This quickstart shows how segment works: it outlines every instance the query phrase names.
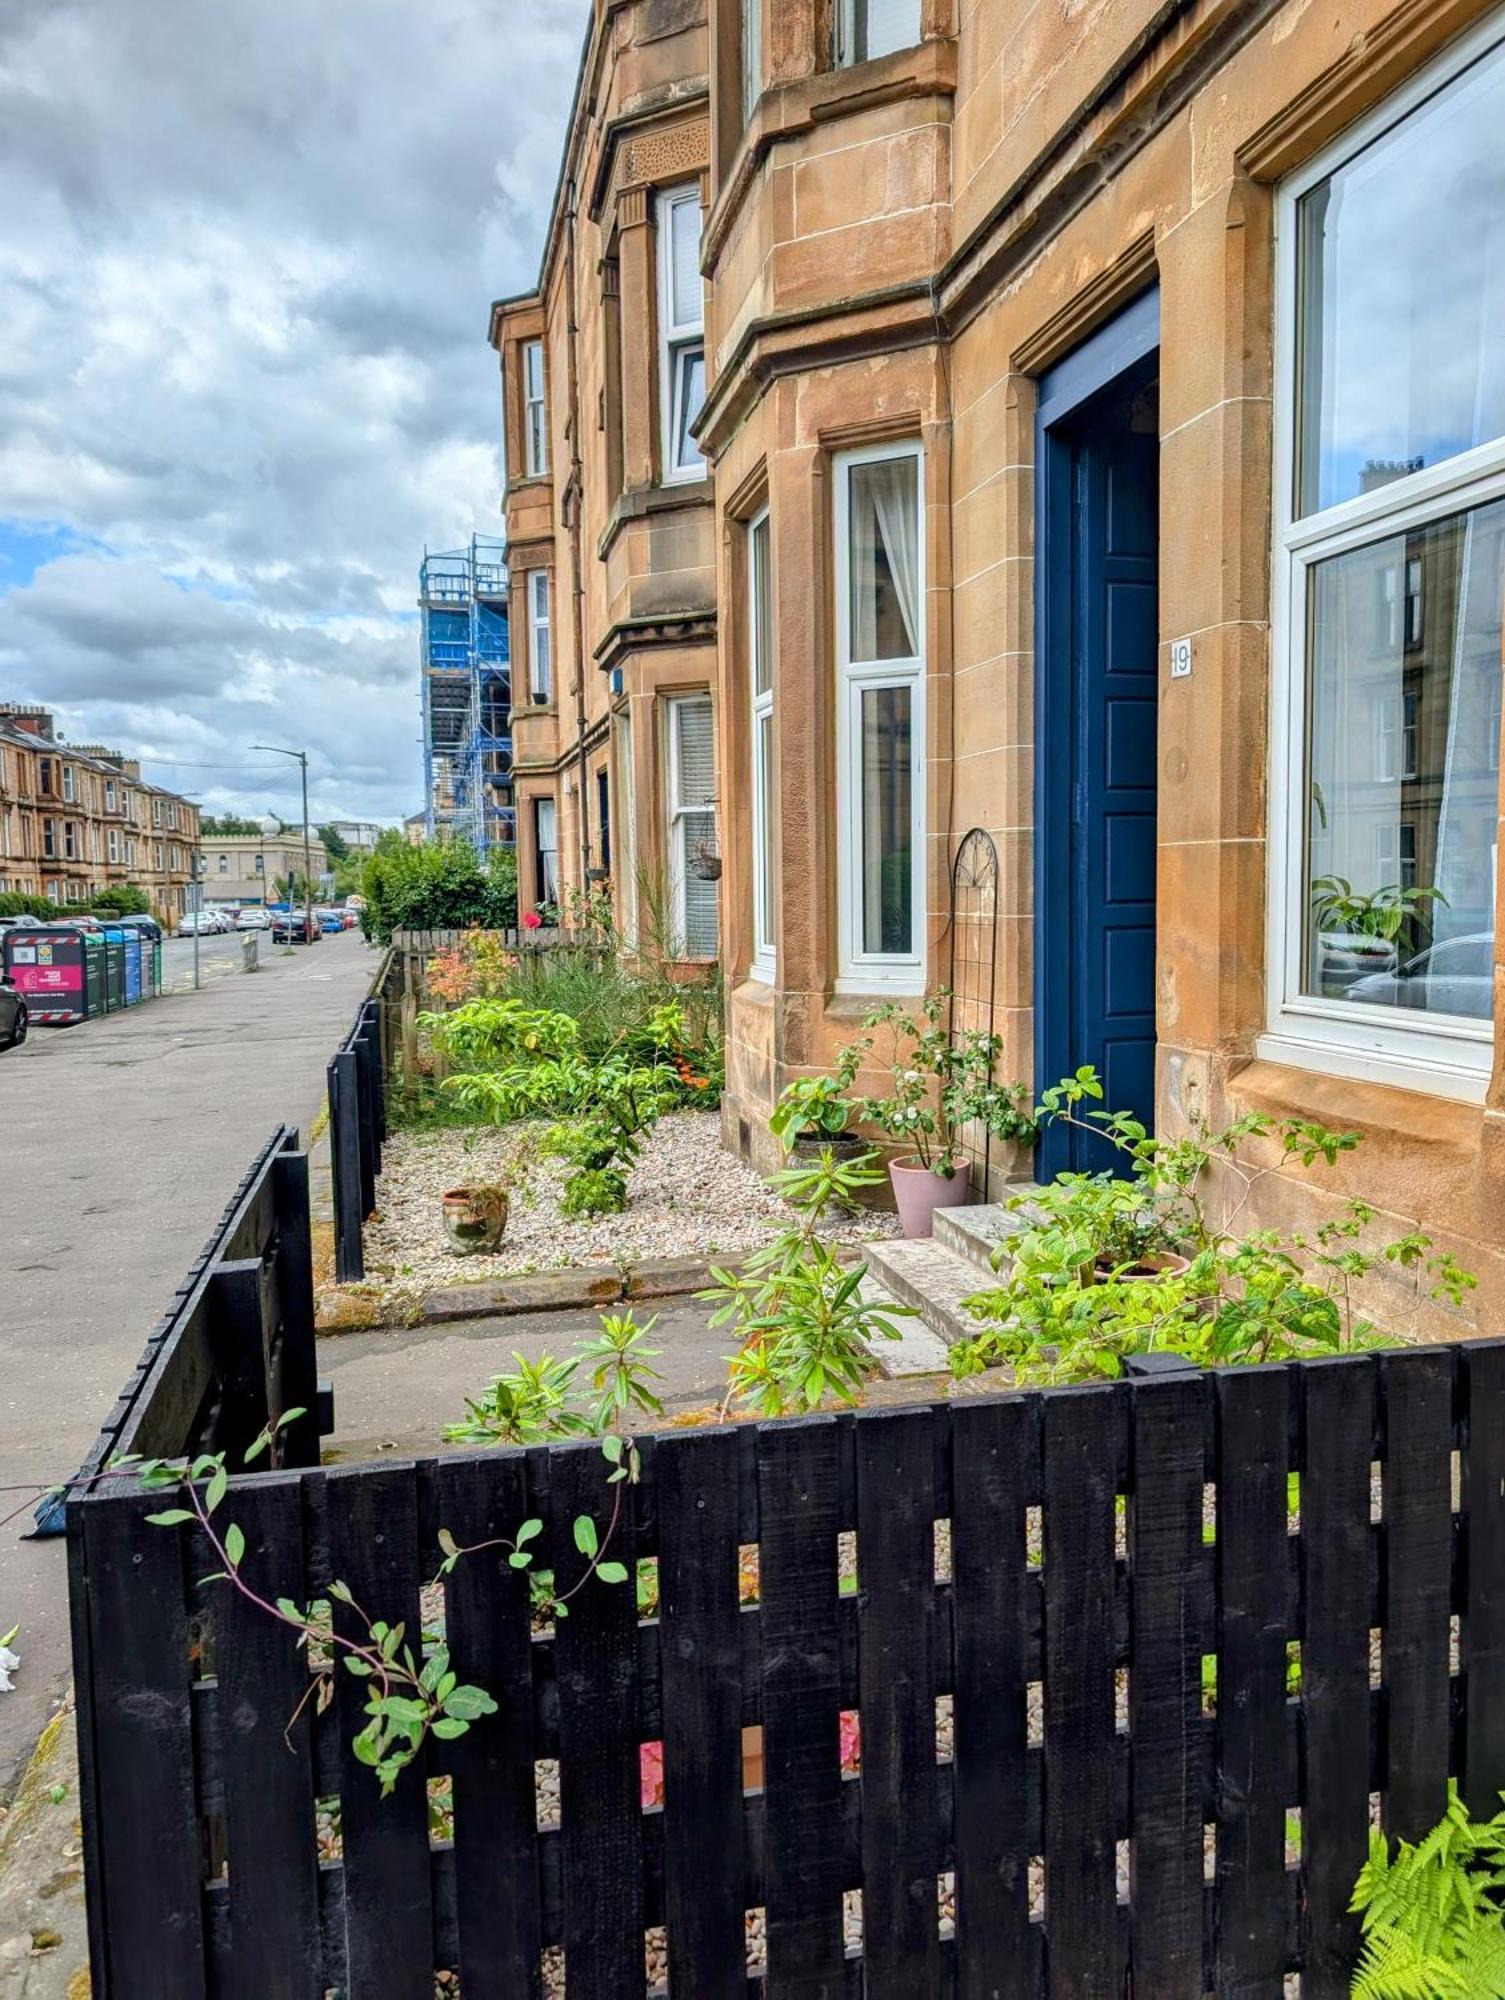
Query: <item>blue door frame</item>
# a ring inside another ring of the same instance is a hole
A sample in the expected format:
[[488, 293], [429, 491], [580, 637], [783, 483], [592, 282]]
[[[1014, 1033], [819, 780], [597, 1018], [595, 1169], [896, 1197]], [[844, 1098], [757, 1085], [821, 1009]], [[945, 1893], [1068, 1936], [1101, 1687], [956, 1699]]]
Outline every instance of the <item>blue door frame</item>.
[[[1087, 779], [1101, 765], [1102, 747], [1088, 742], [1089, 718], [1098, 709], [1082, 695], [1083, 679], [1095, 669], [1085, 650], [1103, 642], [1084, 639], [1081, 542], [1084, 501], [1081, 491], [1084, 437], [1090, 440], [1091, 405], [1116, 385], [1152, 379], [1159, 342], [1159, 292], [1147, 292], [1040, 379], [1036, 441], [1035, 796], [1035, 945], [1034, 956], [1036, 1092], [1085, 1061], [1101, 1062], [1093, 1043], [1093, 1005], [1083, 994], [1084, 970], [1105, 942], [1088, 931], [1106, 920], [1093, 901], [1105, 885], [1089, 864], [1091, 817], [1107, 810]], [[1047, 1127], [1038, 1150], [1035, 1173], [1044, 1181], [1064, 1170], [1100, 1170], [1115, 1164], [1107, 1148], [1060, 1127]], [[1153, 949], [1147, 971], [1153, 1035]], [[1139, 983], [1144, 981], [1142, 937], [1138, 941]], [[1155, 781], [1153, 744], [1147, 777], [1151, 789]], [[1151, 1103], [1131, 1107], [1147, 1117]]]

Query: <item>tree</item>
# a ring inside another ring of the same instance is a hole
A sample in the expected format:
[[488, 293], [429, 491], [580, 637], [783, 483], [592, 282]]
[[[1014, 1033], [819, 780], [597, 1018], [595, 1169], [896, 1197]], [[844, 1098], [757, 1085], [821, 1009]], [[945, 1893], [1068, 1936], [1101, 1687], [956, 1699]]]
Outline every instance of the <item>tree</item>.
[[352, 858], [352, 851], [349, 844], [332, 823], [320, 825], [316, 830], [331, 863], [337, 868], [340, 863], [348, 861]]
[[[232, 814], [202, 816], [200, 822], [201, 837], [260, 837], [263, 831], [260, 822]], [[284, 823], [278, 819], [279, 830], [284, 827]]]
[[395, 930], [420, 929], [510, 928], [517, 920], [515, 857], [509, 850], [494, 850], [490, 865], [483, 871], [469, 842], [451, 837], [411, 845], [399, 831], [389, 829], [381, 834], [362, 871], [361, 887], [367, 903], [361, 921], [368, 940], [386, 944]]

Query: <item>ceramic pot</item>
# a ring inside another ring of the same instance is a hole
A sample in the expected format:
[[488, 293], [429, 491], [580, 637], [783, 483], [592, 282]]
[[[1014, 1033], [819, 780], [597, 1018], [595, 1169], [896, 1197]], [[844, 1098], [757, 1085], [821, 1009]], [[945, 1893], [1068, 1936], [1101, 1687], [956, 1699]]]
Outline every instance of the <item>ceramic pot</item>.
[[1182, 1275], [1189, 1269], [1189, 1260], [1175, 1252], [1149, 1252], [1133, 1267], [1116, 1271], [1112, 1265], [1101, 1259], [1085, 1273], [1083, 1281], [1094, 1283], [1131, 1281], [1136, 1282], [1152, 1282]]
[[966, 1171], [959, 1170], [949, 1178], [935, 1173], [914, 1161], [890, 1162], [889, 1174], [903, 1233], [909, 1239], [929, 1237], [933, 1233], [932, 1218], [936, 1209], [966, 1205], [973, 1199]]
[[801, 1163], [814, 1165], [819, 1160], [823, 1151], [829, 1148], [839, 1163], [849, 1163], [872, 1149], [871, 1142], [853, 1133], [840, 1133], [833, 1135], [802, 1135], [795, 1143], [792, 1150], [794, 1158]]
[[444, 1192], [441, 1198], [441, 1213], [446, 1233], [453, 1247], [463, 1253], [495, 1250], [505, 1230], [509, 1212], [509, 1202], [505, 1190], [493, 1187], [457, 1187]]

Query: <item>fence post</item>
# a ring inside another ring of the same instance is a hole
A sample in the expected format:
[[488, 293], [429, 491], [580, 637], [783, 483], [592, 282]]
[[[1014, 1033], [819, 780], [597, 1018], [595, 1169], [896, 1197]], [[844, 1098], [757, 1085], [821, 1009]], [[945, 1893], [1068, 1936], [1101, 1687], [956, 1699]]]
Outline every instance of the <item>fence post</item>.
[[267, 1361], [267, 1300], [263, 1282], [264, 1268], [259, 1257], [223, 1261], [211, 1276], [209, 1299], [209, 1343], [220, 1385], [220, 1415], [211, 1447], [225, 1452], [230, 1470], [241, 1471], [244, 1453], [269, 1420]]
[[277, 1360], [278, 1413], [297, 1407], [304, 1412], [281, 1433], [280, 1460], [287, 1467], [317, 1466], [320, 1456], [318, 1397], [308, 1160], [306, 1153], [291, 1151], [279, 1155], [273, 1165], [274, 1209], [277, 1233], [276, 1272], [282, 1327], [281, 1347]]
[[359, 1281], [364, 1275], [362, 1234], [360, 1113], [358, 1061], [354, 1051], [346, 1049], [336, 1054], [328, 1070], [335, 1225], [337, 1282]]
[[375, 1181], [378, 1168], [373, 1079], [374, 1064], [369, 1019], [363, 1017], [351, 1039], [357, 1065], [357, 1094], [360, 1171], [360, 1213], [363, 1220], [375, 1207]]

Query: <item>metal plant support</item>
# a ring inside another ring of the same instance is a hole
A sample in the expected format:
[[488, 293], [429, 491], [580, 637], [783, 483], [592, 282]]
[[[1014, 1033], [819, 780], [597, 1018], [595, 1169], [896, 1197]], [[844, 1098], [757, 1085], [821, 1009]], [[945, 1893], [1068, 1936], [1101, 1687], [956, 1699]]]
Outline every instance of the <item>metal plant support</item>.
[[[950, 992], [948, 1034], [954, 1047], [958, 1037], [973, 1033], [993, 1034], [996, 988], [999, 865], [995, 843], [985, 830], [974, 827], [963, 836], [951, 867], [947, 986]], [[988, 1194], [992, 1138], [986, 1127], [965, 1132], [962, 1149], [971, 1166], [971, 1177], [986, 1199]]]

